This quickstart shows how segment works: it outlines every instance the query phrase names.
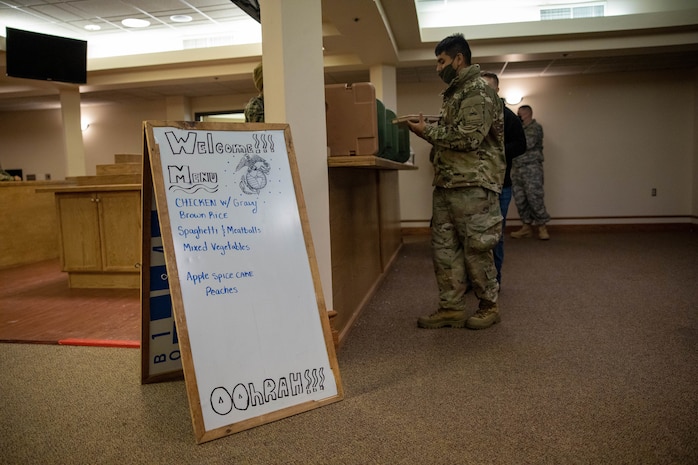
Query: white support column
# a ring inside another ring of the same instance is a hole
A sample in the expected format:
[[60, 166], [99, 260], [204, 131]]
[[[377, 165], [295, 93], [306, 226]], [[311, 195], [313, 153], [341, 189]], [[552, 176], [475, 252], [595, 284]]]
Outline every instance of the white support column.
[[327, 141], [326, 136], [321, 0], [262, 0], [260, 4], [262, 28], [265, 112], [265, 122], [289, 122], [299, 170], [322, 286], [327, 308], [332, 309], [332, 286], [327, 155]]
[[171, 96], [166, 98], [166, 119], [169, 121], [193, 121], [193, 116], [191, 112], [191, 106], [189, 98], [181, 96]]
[[380, 100], [384, 104], [385, 108], [393, 111], [398, 115], [397, 106], [396, 75], [396, 70], [395, 66], [381, 65], [374, 65], [370, 67], [370, 80], [373, 84], [376, 90], [376, 98]]
[[86, 159], [82, 136], [81, 121], [80, 99], [79, 86], [67, 88], [61, 88], [59, 92], [60, 94], [61, 110], [64, 135], [65, 155], [66, 177], [86, 175]]

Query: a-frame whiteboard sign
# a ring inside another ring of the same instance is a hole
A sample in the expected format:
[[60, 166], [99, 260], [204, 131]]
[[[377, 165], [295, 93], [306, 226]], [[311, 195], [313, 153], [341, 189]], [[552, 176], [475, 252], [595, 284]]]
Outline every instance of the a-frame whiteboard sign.
[[209, 123], [146, 121], [144, 127], [170, 290], [191, 414], [197, 443], [201, 443], [341, 400], [344, 396], [320, 281], [288, 124]]

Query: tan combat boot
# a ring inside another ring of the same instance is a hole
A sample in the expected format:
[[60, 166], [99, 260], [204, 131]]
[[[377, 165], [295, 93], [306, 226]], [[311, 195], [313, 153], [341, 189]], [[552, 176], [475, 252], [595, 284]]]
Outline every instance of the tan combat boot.
[[516, 239], [526, 237], [530, 237], [532, 234], [532, 229], [530, 225], [526, 224], [525, 224], [517, 231], [515, 231], [510, 234], [511, 237]]
[[467, 319], [465, 311], [461, 310], [439, 310], [428, 316], [423, 316], [418, 318], [418, 327], [429, 329], [436, 329], [447, 326], [454, 328], [464, 328]]
[[550, 238], [549, 233], [548, 235], [547, 229], [545, 225], [542, 225], [538, 227], [538, 231], [539, 239], [542, 240], [549, 240]]
[[501, 318], [499, 314], [497, 304], [487, 309], [479, 309], [474, 315], [467, 319], [466, 323], [466, 327], [470, 329], [485, 329], [501, 321]]

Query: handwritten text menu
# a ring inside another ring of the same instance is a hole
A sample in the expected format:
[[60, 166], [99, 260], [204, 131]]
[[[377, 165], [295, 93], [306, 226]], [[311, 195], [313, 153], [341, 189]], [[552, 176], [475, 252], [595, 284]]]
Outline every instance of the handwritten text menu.
[[206, 429], [217, 428], [304, 402], [321, 400], [338, 394], [336, 384], [324, 381], [332, 373], [318, 310], [318, 303], [283, 130], [249, 131], [214, 131], [169, 127], [153, 127], [153, 134], [158, 146], [171, 236], [186, 322]]

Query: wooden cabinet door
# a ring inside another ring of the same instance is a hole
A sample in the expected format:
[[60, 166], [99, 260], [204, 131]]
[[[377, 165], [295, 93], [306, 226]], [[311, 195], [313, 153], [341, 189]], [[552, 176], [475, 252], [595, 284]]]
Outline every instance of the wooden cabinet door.
[[140, 247], [141, 243], [141, 203], [139, 191], [124, 191], [122, 192], [100, 192], [97, 196], [99, 208], [99, 217], [101, 237], [103, 271], [122, 272], [138, 272], [137, 264], [141, 261]]
[[59, 228], [61, 239], [61, 258], [63, 271], [99, 271], [102, 267], [100, 247], [100, 236], [97, 212], [97, 204], [93, 193], [60, 193], [55, 195], [58, 209]]

